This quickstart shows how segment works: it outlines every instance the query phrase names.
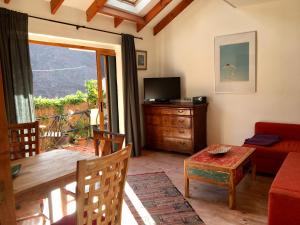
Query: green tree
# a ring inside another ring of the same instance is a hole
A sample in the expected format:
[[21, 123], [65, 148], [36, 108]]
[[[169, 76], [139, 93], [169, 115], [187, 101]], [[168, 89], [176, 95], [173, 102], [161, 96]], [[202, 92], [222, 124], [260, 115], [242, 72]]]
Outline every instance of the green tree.
[[89, 80], [85, 82], [85, 86], [87, 93], [87, 100], [90, 106], [91, 107], [95, 107], [97, 106], [98, 96], [98, 89], [97, 80]]

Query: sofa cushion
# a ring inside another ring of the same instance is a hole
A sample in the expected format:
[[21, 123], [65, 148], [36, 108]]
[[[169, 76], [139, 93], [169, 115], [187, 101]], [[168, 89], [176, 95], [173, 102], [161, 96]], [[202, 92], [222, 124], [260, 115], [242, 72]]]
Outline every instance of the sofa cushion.
[[[76, 225], [76, 218], [77, 220], [76, 215], [77, 217], [76, 213], [75, 213], [65, 216], [60, 220], [56, 222], [51, 224], [52, 225]], [[95, 219], [92, 223], [92, 225], [97, 225], [97, 221]]]
[[251, 138], [249, 138], [245, 140], [245, 144], [250, 144], [262, 146], [269, 146], [274, 145], [274, 144], [279, 142], [281, 138], [280, 137], [279, 135], [263, 134], [256, 134]]
[[269, 194], [269, 215], [268, 219], [269, 221], [268, 225], [281, 225], [285, 224], [290, 225], [299, 225], [300, 223], [300, 166], [300, 153], [291, 152], [293, 153], [289, 153], [280, 169], [275, 178], [272, 184]]
[[300, 141], [292, 140], [283, 140], [271, 146], [265, 146], [247, 145], [247, 144], [243, 146], [255, 147], [256, 149], [256, 156], [259, 157], [264, 157], [271, 158], [282, 159], [284, 160], [288, 153], [291, 152], [300, 152]]
[[296, 140], [300, 141], [300, 125], [298, 124], [289, 124], [279, 123], [261, 122], [257, 122], [255, 125], [255, 134], [274, 134], [278, 135], [283, 139], [289, 139]]
[[272, 186], [272, 188], [280, 188], [284, 190], [293, 192], [294, 194], [299, 196], [300, 199], [300, 153], [290, 152], [292, 153], [289, 153], [281, 167], [274, 180]]
[[250, 145], [246, 144], [243, 146], [250, 147], [255, 147], [256, 149], [256, 153], [257, 171], [259, 172], [271, 174], [275, 175], [279, 169], [289, 152], [296, 152], [300, 153], [300, 141], [292, 140], [283, 140], [278, 143], [277, 143], [272, 146], [262, 146]]

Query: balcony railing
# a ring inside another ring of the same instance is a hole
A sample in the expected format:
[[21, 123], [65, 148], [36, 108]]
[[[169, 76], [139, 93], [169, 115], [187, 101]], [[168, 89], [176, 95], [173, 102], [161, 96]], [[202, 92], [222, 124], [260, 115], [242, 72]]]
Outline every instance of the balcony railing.
[[74, 139], [81, 137], [82, 138], [87, 138], [91, 137], [91, 110], [88, 110], [73, 112], [67, 114], [48, 116], [43, 117], [43, 116], [37, 118], [40, 124], [40, 133], [41, 147], [41, 151], [47, 151], [53, 149], [59, 148], [65, 145], [72, 143]]

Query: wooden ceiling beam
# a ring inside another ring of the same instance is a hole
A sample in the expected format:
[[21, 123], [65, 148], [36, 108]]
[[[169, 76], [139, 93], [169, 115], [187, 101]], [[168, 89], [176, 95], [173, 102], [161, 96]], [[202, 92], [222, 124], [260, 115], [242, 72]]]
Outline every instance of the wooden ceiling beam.
[[63, 4], [64, 0], [51, 0], [50, 2], [51, 14], [52, 14], [54, 15], [62, 4]]
[[234, 8], [237, 8], [237, 6], [236, 6], [228, 0], [222, 0], [225, 2], [229, 5]]
[[118, 17], [114, 17], [114, 27], [117, 28], [123, 21], [123, 19]]
[[105, 4], [108, 1], [106, 0], [95, 0], [87, 10], [86, 13], [87, 18], [87, 22], [90, 22], [101, 8], [103, 8]]
[[98, 12], [102, 14], [111, 16], [120, 18], [121, 19], [130, 21], [135, 22], [135, 23], [144, 25], [145, 23], [145, 19], [139, 16], [122, 11], [109, 7], [105, 6], [98, 10]]
[[159, 0], [161, 1], [157, 3], [144, 17], [145, 23], [144, 25], [140, 24], [137, 24], [137, 32], [139, 32], [151, 21], [173, 0]]
[[194, 1], [192, 0], [182, 0], [169, 14], [165, 17], [154, 27], [153, 32], [155, 36], [157, 34], [162, 30], [174, 19], [187, 7]]

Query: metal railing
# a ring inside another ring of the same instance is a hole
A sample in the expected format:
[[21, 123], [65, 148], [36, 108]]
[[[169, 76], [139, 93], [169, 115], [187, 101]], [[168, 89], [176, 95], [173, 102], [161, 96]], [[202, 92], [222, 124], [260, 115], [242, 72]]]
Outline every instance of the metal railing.
[[86, 110], [82, 111], [79, 111], [72, 113], [58, 115], [46, 116], [45, 117], [41, 116], [37, 118], [40, 124], [40, 133], [41, 147], [41, 151], [45, 151], [57, 148], [65, 144], [69, 141], [70, 143], [70, 137], [75, 136], [76, 133], [84, 132], [88, 132], [88, 136], [91, 136], [90, 128], [90, 110]]

